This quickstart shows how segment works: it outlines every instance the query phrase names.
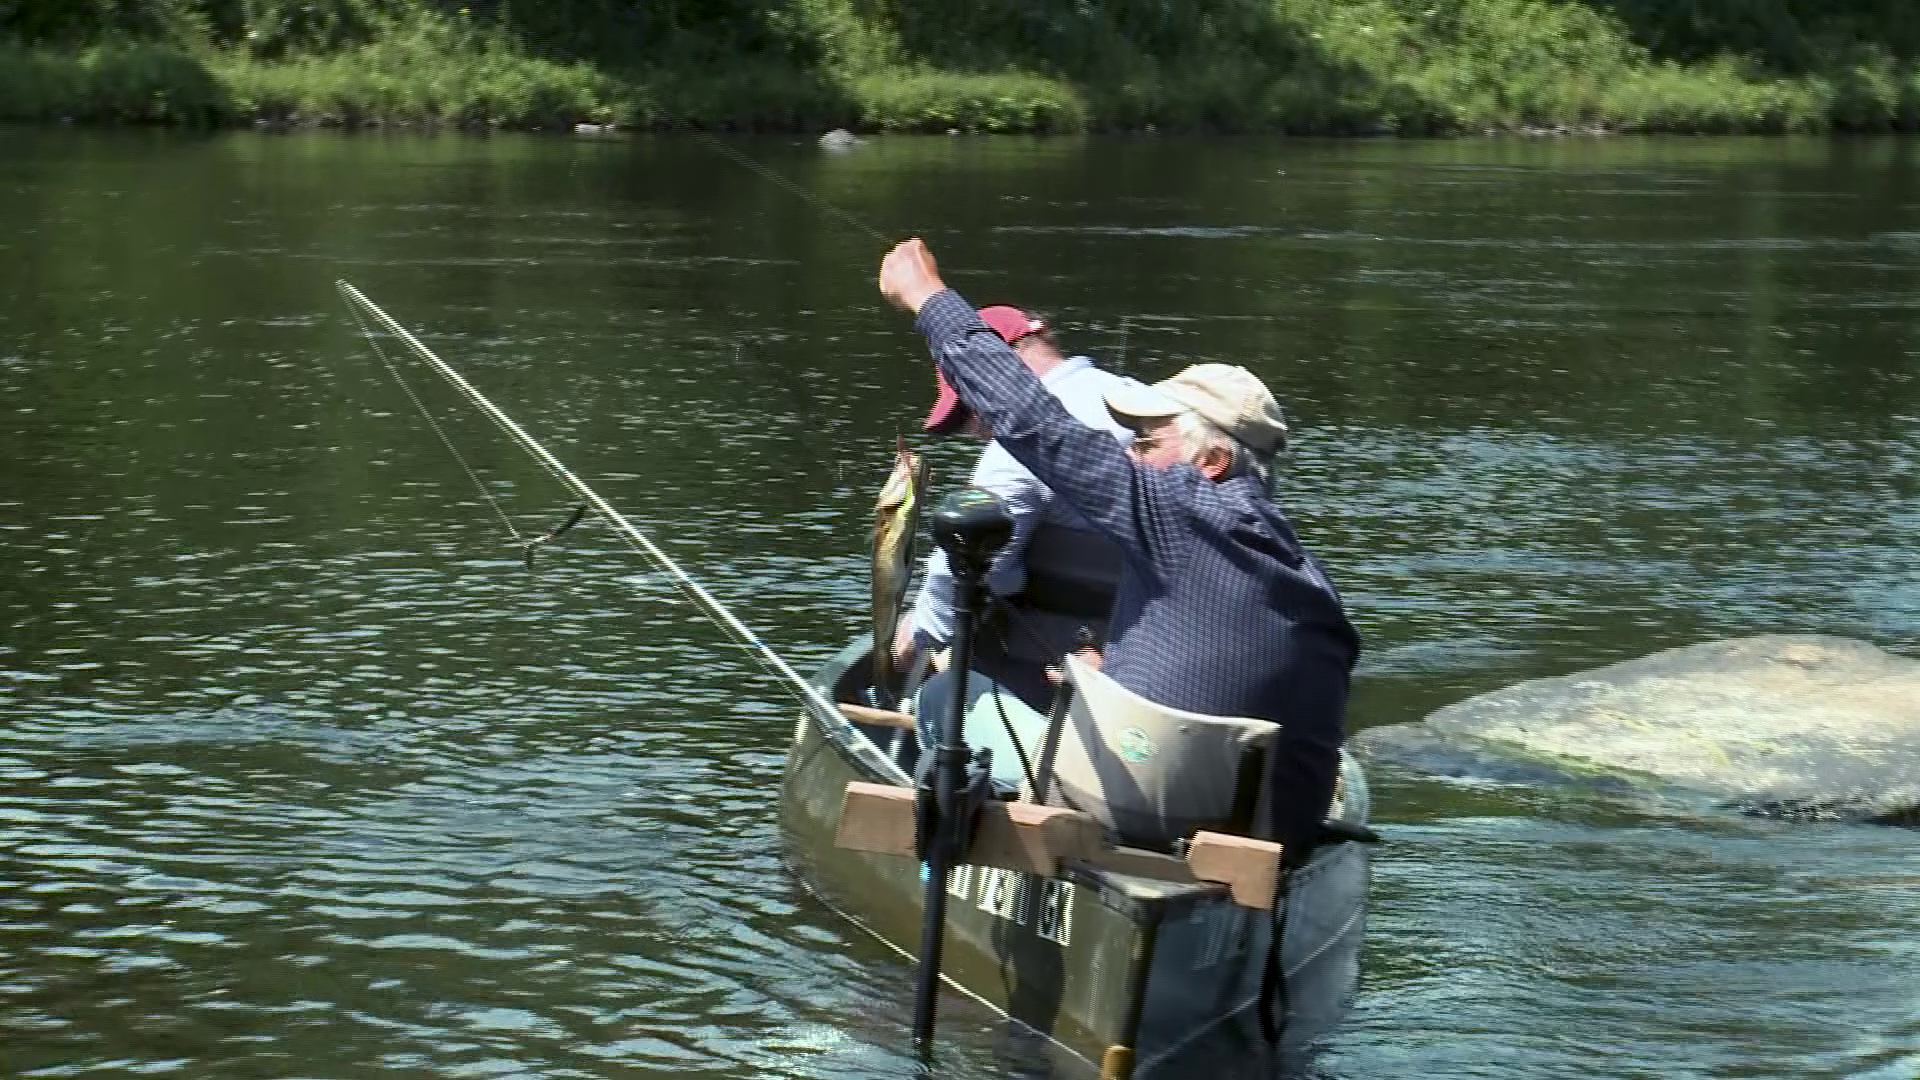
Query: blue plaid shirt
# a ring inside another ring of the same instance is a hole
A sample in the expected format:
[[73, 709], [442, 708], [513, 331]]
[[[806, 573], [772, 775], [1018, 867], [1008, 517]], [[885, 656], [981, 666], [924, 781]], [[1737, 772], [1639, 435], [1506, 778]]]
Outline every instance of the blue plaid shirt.
[[1344, 706], [1360, 642], [1331, 583], [1257, 479], [1243, 476], [1215, 484], [1190, 465], [1159, 469], [1135, 463], [1109, 433], [1084, 426], [1063, 408], [958, 294], [947, 289], [926, 301], [916, 321], [946, 379], [1016, 459], [1121, 547], [1125, 563], [1109, 628], [1104, 670], [1121, 685], [1161, 705], [1213, 715], [1264, 718], [1283, 725], [1268, 773], [1275, 800], [1272, 834], [1292, 843], [1313, 838], [1330, 802], [1337, 772]]

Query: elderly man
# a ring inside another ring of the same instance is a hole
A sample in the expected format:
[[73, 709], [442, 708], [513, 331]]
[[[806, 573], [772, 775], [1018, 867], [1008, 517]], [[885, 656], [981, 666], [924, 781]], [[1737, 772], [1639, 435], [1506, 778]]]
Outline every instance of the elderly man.
[[[1045, 712], [1053, 691], [1045, 670], [1087, 639], [1102, 641], [1122, 563], [1118, 549], [997, 443], [989, 443], [978, 459], [969, 483], [999, 495], [1014, 519], [1014, 533], [988, 570], [988, 586], [997, 601], [974, 645], [972, 668], [1004, 686], [1033, 709]], [[977, 315], [1013, 352], [1072, 416], [1124, 443], [1132, 433], [1113, 419], [1104, 405], [1106, 394], [1140, 384], [1098, 368], [1085, 356], [1062, 356], [1043, 322], [1016, 308], [1004, 305], [981, 308]], [[943, 552], [936, 549], [928, 557], [924, 583], [910, 619], [902, 621], [894, 646], [895, 666], [906, 667], [917, 650], [946, 646], [953, 633], [953, 580]], [[992, 434], [936, 373], [938, 393], [922, 427], [930, 434]]]
[[1275, 794], [1269, 832], [1302, 855], [1317, 838], [1334, 789], [1345, 702], [1359, 642], [1334, 588], [1269, 495], [1272, 457], [1285, 443], [1286, 427], [1277, 404], [1260, 380], [1241, 368], [1200, 364], [1154, 386], [1118, 391], [1107, 399], [1111, 412], [1139, 432], [1130, 450], [1074, 419], [944, 281], [922, 240], [898, 244], [883, 260], [878, 283], [887, 300], [913, 314], [945, 378], [1013, 456], [1120, 546], [1124, 560], [1103, 668], [1118, 684], [1164, 706], [1212, 715], [1263, 718], [1282, 725], [1275, 753], [1269, 755], [1269, 789]]

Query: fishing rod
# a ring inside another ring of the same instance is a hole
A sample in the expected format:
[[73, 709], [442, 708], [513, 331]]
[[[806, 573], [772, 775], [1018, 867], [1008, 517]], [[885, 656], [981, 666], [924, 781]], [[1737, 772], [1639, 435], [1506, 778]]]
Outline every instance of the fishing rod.
[[[943, 959], [949, 877], [967, 852], [979, 809], [990, 793], [990, 753], [976, 761], [964, 738], [967, 686], [977, 611], [986, 605], [985, 573], [992, 554], [1011, 536], [1012, 523], [1001, 500], [987, 492], [971, 489], [941, 505], [933, 532], [955, 568], [954, 685], [946, 715], [939, 718], [934, 745], [923, 748], [926, 772], [914, 781], [916, 847], [923, 875], [921, 928], [912, 1019], [912, 1043], [924, 1069], [932, 1064], [938, 993]], [[884, 244], [888, 238], [864, 221], [805, 190], [769, 168], [732, 150], [708, 133], [707, 143], [730, 159]], [[889, 643], [875, 639], [875, 665], [885, 664]], [[924, 463], [911, 490], [917, 498], [926, 474]], [[906, 537], [907, 563], [911, 565], [912, 533]], [[907, 599], [904, 588], [895, 605]]]
[[[775, 675], [834, 733], [850, 727], [835, 705], [814, 685], [801, 677], [756, 634], [627, 519], [449, 365], [353, 285], [342, 279], [335, 286], [349, 305], [373, 349], [472, 478], [474, 474], [383, 350], [364, 318], [369, 317], [405, 345], [414, 356], [440, 376], [606, 522], [630, 545], [668, 573], [683, 593], [767, 671]], [[578, 510], [566, 524], [531, 543], [523, 542], [530, 565], [534, 545], [560, 534], [585, 515]]]

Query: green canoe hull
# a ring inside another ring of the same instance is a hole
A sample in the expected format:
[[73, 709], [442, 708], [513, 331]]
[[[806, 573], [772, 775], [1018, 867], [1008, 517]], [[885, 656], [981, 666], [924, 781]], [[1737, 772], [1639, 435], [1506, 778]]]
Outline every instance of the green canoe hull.
[[[965, 865], [951, 875], [942, 973], [947, 983], [1049, 1040], [1049, 1052], [1072, 1071], [1118, 1075], [1115, 1063], [1130, 1061], [1135, 1077], [1160, 1072], [1211, 1034], [1256, 1019], [1274, 920], [1270, 915], [1233, 905], [1221, 887], [1165, 883], [1069, 864], [1057, 878]], [[918, 946], [924, 890], [920, 866], [915, 860], [839, 849], [833, 843], [847, 782], [905, 783], [887, 748], [895, 731], [826, 721], [804, 711], [795, 726], [782, 785], [781, 816], [791, 865], [802, 883], [824, 903], [911, 959]], [[1322, 848], [1289, 879], [1282, 938], [1286, 985], [1270, 1006], [1277, 1020], [1284, 1009], [1283, 1046], [1302, 1046], [1336, 1026], [1353, 997], [1364, 918], [1369, 855], [1359, 844], [1341, 843]], [[852, 643], [812, 677], [820, 689], [839, 700], [856, 700], [867, 671], [867, 642]], [[1349, 758], [1344, 774], [1346, 819], [1365, 822], [1365, 779]]]

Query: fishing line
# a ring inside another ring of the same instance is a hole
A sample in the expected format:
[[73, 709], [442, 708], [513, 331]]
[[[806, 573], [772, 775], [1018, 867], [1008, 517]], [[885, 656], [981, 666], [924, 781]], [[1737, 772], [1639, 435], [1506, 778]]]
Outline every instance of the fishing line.
[[[892, 239], [860, 218], [795, 183], [778, 171], [727, 145], [711, 132], [685, 123], [681, 128], [699, 137], [717, 153], [794, 196], [815, 209], [853, 228], [884, 245], [892, 243]], [[833, 472], [835, 485], [844, 484], [844, 469], [840, 454], [840, 439], [833, 441]], [[737, 336], [733, 342], [736, 366], [742, 352]]]
[[727, 146], [711, 133], [697, 128], [688, 128], [702, 137], [718, 152], [736, 163], [795, 195], [804, 201], [883, 243], [888, 242], [889, 238], [862, 220], [817, 196], [789, 180], [776, 171]]
[[[419, 413], [479, 491], [517, 543], [527, 545], [488, 487], [469, 465], [435, 417], [396, 366], [380, 347], [376, 336], [366, 322], [360, 306], [350, 303], [349, 307], [365, 338], [373, 347], [376, 354]], [[351, 287], [342, 281], [335, 283], [344, 290]]]
[[[683, 128], [701, 137], [718, 153], [799, 198], [803, 201], [885, 245], [891, 245], [895, 240], [849, 212], [807, 190], [775, 170], [726, 145], [709, 131], [688, 125]], [[1123, 315], [1121, 319], [1117, 369], [1124, 372], [1131, 316]], [[949, 264], [945, 267], [948, 273], [967, 274], [967, 269]]]
[[[335, 283], [384, 365], [406, 386], [362, 316], [370, 317], [486, 416], [562, 484], [580, 497], [635, 550], [668, 574], [678, 589], [760, 665], [763, 671], [777, 679], [831, 731], [838, 732], [852, 727], [819, 689], [804, 679], [719, 601], [615, 509], [451, 367], [350, 283], [340, 279]], [[427, 416], [419, 399], [409, 387], [407, 393]], [[442, 430], [435, 424], [444, 444], [454, 449]], [[508, 521], [516, 541], [524, 543]]]

